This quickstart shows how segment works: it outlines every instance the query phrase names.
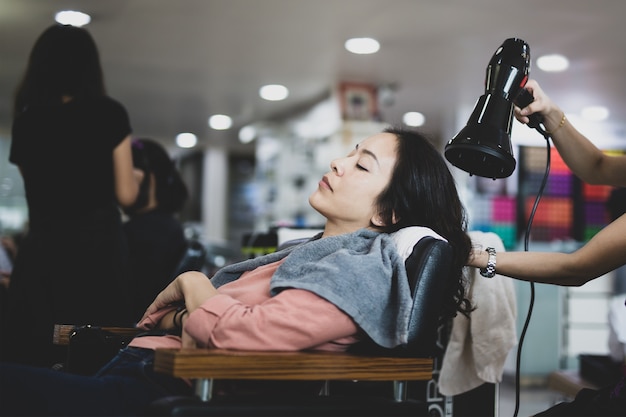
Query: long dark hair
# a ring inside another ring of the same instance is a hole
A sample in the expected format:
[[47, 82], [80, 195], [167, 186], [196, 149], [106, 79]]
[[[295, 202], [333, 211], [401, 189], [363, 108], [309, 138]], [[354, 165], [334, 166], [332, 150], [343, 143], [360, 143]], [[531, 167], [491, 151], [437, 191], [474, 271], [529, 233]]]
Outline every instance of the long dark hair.
[[380, 194], [376, 203], [382, 219], [387, 226], [383, 227], [382, 231], [390, 233], [409, 226], [427, 226], [448, 240], [455, 252], [451, 260], [456, 280], [448, 291], [455, 296], [450, 298], [445, 308], [447, 316], [452, 317], [458, 311], [468, 316], [472, 309], [471, 303], [466, 297], [467, 280], [462, 273], [471, 249], [471, 241], [467, 233], [467, 219], [465, 210], [460, 200], [454, 179], [440, 152], [436, 150], [427, 137], [415, 131], [389, 127], [383, 131], [394, 134], [398, 139], [397, 150], [397, 159], [390, 183], [384, 191]]
[[39, 37], [31, 50], [27, 67], [22, 80], [16, 90], [14, 104], [14, 116], [21, 114], [28, 106], [60, 103], [63, 96], [70, 96], [77, 100], [87, 97], [102, 96], [106, 94], [102, 68], [97, 47], [91, 35], [86, 29], [67, 25], [54, 24], [46, 29]]
[[142, 170], [145, 174], [135, 203], [124, 211], [131, 216], [138, 213], [147, 205], [149, 198], [149, 189], [152, 173], [155, 181], [155, 191], [158, 208], [163, 211], [173, 214], [181, 210], [188, 198], [188, 189], [174, 163], [163, 146], [151, 139], [142, 138], [133, 140], [132, 145], [133, 167]]

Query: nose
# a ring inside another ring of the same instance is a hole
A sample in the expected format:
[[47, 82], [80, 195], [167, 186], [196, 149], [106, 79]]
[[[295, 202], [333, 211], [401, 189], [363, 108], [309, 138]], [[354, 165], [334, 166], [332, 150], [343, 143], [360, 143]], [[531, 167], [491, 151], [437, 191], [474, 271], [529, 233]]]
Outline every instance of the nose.
[[331, 169], [335, 174], [340, 176], [343, 175], [344, 170], [341, 162], [341, 159], [335, 159], [331, 161], [330, 167]]

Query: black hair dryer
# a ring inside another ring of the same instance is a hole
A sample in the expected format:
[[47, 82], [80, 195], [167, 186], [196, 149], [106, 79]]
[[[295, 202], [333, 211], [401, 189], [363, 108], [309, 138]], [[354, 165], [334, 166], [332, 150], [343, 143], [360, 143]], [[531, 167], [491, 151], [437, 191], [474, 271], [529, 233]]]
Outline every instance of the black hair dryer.
[[514, 102], [522, 92], [528, 79], [530, 63], [530, 51], [527, 42], [517, 38], [509, 38], [496, 50], [486, 69], [485, 92], [479, 99], [465, 127], [452, 139], [446, 145], [444, 155], [450, 163], [472, 175], [496, 179], [510, 176], [516, 168], [516, 162], [513, 155], [510, 135], [512, 123]]

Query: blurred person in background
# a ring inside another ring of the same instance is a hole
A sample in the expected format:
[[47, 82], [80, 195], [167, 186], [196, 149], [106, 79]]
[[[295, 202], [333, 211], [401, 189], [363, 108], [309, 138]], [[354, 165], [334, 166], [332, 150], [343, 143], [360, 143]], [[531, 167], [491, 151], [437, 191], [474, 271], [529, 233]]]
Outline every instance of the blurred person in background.
[[133, 316], [130, 308], [128, 285], [129, 273], [128, 252], [119, 206], [131, 206], [135, 201], [139, 188], [133, 172], [131, 148], [131, 127], [128, 114], [123, 105], [107, 95], [97, 46], [87, 29], [56, 24], [47, 28], [37, 39], [30, 53], [27, 68], [15, 94], [11, 146], [9, 160], [18, 167], [23, 177], [29, 215], [29, 231], [22, 243], [13, 268], [9, 289], [7, 335], [3, 335], [5, 360], [42, 366], [50, 366], [64, 360], [64, 350], [52, 344], [53, 324], [133, 325]]
[[175, 276], [175, 273], [187, 247], [187, 243], [182, 225], [177, 217], [188, 198], [188, 190], [175, 164], [165, 149], [158, 142], [148, 139], [135, 139], [132, 143], [132, 154], [136, 177], [141, 180], [139, 194], [134, 204], [123, 210], [130, 219], [123, 224], [128, 242], [132, 274], [131, 299], [134, 318], [138, 320], [161, 290], [165, 288]]

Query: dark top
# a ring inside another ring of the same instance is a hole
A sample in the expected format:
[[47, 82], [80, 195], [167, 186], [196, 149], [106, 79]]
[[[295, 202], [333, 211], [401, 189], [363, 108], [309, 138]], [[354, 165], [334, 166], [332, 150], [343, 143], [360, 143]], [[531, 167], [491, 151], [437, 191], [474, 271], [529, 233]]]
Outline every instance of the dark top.
[[129, 276], [128, 250], [114, 191], [113, 150], [131, 131], [128, 114], [119, 102], [106, 98], [76, 101], [61, 105], [32, 107], [16, 118], [13, 125], [10, 161], [19, 166], [23, 174], [29, 213], [29, 229], [18, 253], [11, 278], [7, 327], [11, 333], [11, 344], [3, 350], [9, 360], [47, 365], [60, 359], [54, 356], [51, 341], [54, 324], [131, 325], [135, 320], [131, 315], [127, 288]]
[[87, 101], [70, 102], [64, 105], [32, 107], [13, 121], [10, 161], [21, 168], [28, 202], [30, 229], [62, 220], [70, 221], [78, 214], [108, 207], [115, 203], [112, 151], [131, 131], [128, 115], [121, 104], [109, 98], [104, 98]]
[[147, 308], [161, 290], [166, 287], [173, 278], [174, 273], [185, 252], [187, 245], [182, 225], [172, 214], [157, 209], [141, 214], [135, 215], [123, 225], [129, 246], [132, 274], [131, 297], [132, 306], [136, 320], [140, 319]]

